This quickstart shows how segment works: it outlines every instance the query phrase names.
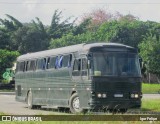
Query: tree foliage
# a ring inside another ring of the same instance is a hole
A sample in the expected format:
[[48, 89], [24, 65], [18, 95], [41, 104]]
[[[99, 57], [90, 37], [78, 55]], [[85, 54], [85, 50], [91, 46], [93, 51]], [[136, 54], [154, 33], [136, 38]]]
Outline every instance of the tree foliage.
[[130, 21], [126, 20], [120, 21], [114, 20], [116, 21], [106, 22], [108, 23], [103, 23], [100, 27], [97, 32], [97, 36], [100, 41], [108, 41], [118, 43], [120, 43], [135, 47], [137, 48], [138, 44], [142, 41], [144, 35], [148, 32], [148, 27], [144, 24], [146, 23], [136, 20]]
[[160, 38], [157, 38], [160, 36], [156, 36], [156, 34], [153, 35], [152, 33], [148, 33], [150, 34], [146, 35], [146, 39], [145, 37], [143, 41], [140, 45], [139, 43], [140, 52], [140, 56], [144, 59], [143, 60], [146, 64], [146, 68], [148, 72], [158, 75], [160, 78]]
[[55, 10], [55, 11], [52, 18], [51, 24], [48, 31], [49, 37], [55, 39], [60, 38], [64, 35], [68, 34], [68, 33], [72, 32], [73, 28], [73, 27], [75, 20], [71, 22], [69, 22], [71, 18], [71, 17], [68, 18], [62, 21], [62, 11]]
[[23, 27], [18, 29], [18, 30], [14, 32], [13, 41], [15, 43], [16, 47], [22, 54], [30, 52], [36, 52], [38, 51], [47, 49], [48, 45], [48, 42], [46, 34], [36, 28], [34, 28], [31, 24], [27, 24], [29, 25], [23, 26]]
[[12, 51], [4, 50], [0, 49], [0, 79], [2, 79], [2, 74], [4, 73], [6, 68], [11, 68], [12, 67], [14, 63], [12, 62], [15, 62], [17, 57], [19, 56], [19, 53], [16, 51]]
[[[84, 43], [97, 42], [112, 42], [125, 44], [131, 46], [138, 48], [138, 44], [142, 41], [146, 33], [148, 33], [150, 28], [151, 23], [146, 22], [146, 23], [141, 21], [135, 20], [129, 22], [126, 20], [121, 21], [113, 20], [115, 21], [106, 22], [100, 25], [97, 29], [93, 30], [88, 29], [87, 31], [81, 34], [75, 35], [71, 33], [58, 39], [52, 39], [50, 43], [50, 48], [54, 48], [64, 46], [86, 42]], [[86, 28], [87, 30], [87, 25]]]
[[50, 46], [49, 48], [51, 49], [52, 48], [64, 47], [65, 46], [78, 44], [83, 43], [92, 43], [97, 41], [98, 42], [95, 38], [96, 38], [95, 34], [90, 32], [85, 32], [87, 33], [80, 34], [75, 36], [71, 33], [67, 35], [62, 37], [63, 38], [55, 39], [51, 39]]

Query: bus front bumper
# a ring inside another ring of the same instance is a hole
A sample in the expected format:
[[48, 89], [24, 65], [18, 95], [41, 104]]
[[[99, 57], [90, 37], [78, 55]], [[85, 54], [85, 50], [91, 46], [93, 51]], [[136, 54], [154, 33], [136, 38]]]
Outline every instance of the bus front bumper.
[[99, 109], [97, 110], [102, 109], [123, 109], [136, 108], [140, 108], [141, 106], [141, 100], [120, 100], [112, 101], [114, 100], [110, 101], [112, 100], [108, 101], [90, 101], [89, 103], [90, 109], [97, 109], [95, 110]]

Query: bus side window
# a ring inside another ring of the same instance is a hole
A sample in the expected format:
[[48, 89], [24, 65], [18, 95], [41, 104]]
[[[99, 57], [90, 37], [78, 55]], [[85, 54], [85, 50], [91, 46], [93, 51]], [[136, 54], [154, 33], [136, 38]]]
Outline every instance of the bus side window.
[[70, 54], [69, 57], [68, 63], [68, 67], [71, 67], [72, 59], [72, 54]]
[[46, 58], [44, 58], [43, 61], [42, 66], [42, 70], [45, 70], [46, 68]]
[[18, 71], [20, 71], [24, 72], [25, 68], [25, 62], [20, 62], [19, 65], [20, 63]]
[[47, 64], [46, 68], [49, 69], [50, 67], [50, 57], [49, 56], [47, 60]]
[[50, 60], [49, 67], [47, 68], [55, 68], [56, 57], [51, 57]]
[[70, 57], [69, 55], [65, 55], [63, 58], [62, 67], [69, 67]]
[[41, 70], [42, 68], [43, 63], [43, 59], [38, 59], [37, 62], [37, 70]]
[[58, 63], [58, 67], [61, 68], [63, 63], [63, 56], [60, 56], [59, 62]]
[[72, 55], [71, 54], [69, 55], [65, 55], [60, 57], [59, 62], [59, 68], [64, 67], [71, 67]]
[[58, 60], [58, 56], [57, 55], [55, 62], [55, 69], [58, 69], [58, 64], [59, 66], [58, 62], [59, 64]]
[[33, 60], [31, 61], [30, 62], [29, 70], [31, 71], [34, 71], [35, 69], [35, 60]]
[[74, 60], [73, 71], [72, 75], [75, 76], [80, 76], [81, 64], [81, 59], [76, 60], [78, 59]]
[[29, 67], [29, 61], [26, 61], [26, 66], [25, 64], [26, 68], [25, 66], [25, 71], [28, 71]]

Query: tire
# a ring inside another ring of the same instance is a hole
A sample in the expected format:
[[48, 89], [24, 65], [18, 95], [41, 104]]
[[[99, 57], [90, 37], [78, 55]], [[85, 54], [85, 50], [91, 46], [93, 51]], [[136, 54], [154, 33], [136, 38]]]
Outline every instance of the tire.
[[83, 110], [84, 109], [80, 108], [80, 104], [79, 97], [77, 93], [74, 93], [71, 97], [69, 101], [69, 105], [71, 113], [77, 114], [82, 112]]
[[34, 107], [34, 109], [41, 109], [41, 105], [33, 105]]
[[27, 104], [29, 109], [34, 109], [35, 107], [33, 104], [33, 96], [31, 91], [30, 90], [27, 96]]
[[120, 109], [120, 113], [124, 114], [125, 113], [126, 113], [128, 109], [124, 108], [125, 109]]

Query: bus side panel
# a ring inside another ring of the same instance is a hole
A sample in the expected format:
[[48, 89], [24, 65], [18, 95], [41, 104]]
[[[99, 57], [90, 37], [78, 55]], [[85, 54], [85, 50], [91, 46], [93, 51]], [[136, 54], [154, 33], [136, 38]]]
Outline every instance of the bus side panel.
[[91, 82], [89, 81], [82, 80], [81, 83], [77, 84], [77, 89], [80, 102], [80, 107], [84, 109], [89, 109], [90, 108], [89, 103], [91, 96]]
[[33, 104], [36, 105], [46, 105], [46, 96], [47, 96], [45, 79], [46, 75], [44, 70], [40, 70], [42, 71], [30, 72], [30, 81], [28, 80], [29, 82], [28, 83], [30, 84], [28, 88], [29, 91], [31, 89], [33, 96]]
[[47, 105], [51, 105], [59, 107], [68, 107], [68, 101], [70, 96], [70, 92], [72, 88], [72, 84], [69, 72], [69, 69], [67, 68], [61, 68], [56, 70], [54, 69], [47, 71], [46, 83], [47, 91]]
[[15, 97], [16, 101], [26, 102], [27, 90], [28, 89], [27, 87], [26, 80], [25, 76], [26, 78], [26, 76], [24, 72], [20, 72], [16, 74], [15, 81], [15, 91], [16, 99]]

